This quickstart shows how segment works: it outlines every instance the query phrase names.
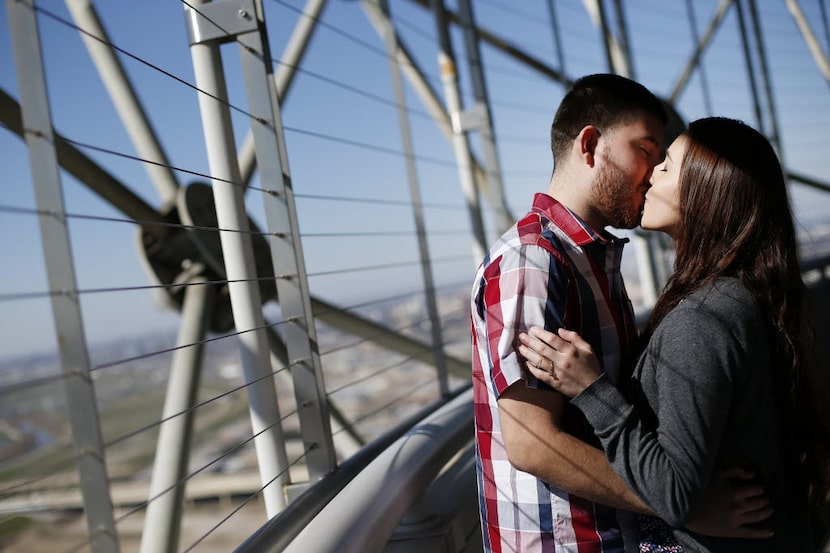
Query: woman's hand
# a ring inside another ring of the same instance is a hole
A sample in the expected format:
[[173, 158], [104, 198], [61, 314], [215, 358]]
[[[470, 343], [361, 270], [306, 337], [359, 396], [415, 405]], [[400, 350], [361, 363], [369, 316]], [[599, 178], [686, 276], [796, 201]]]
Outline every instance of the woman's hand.
[[602, 373], [599, 363], [591, 347], [578, 333], [562, 329], [558, 329], [558, 335], [545, 330], [540, 327], [531, 327], [528, 333], [519, 333], [520, 344], [518, 350], [526, 360], [526, 368], [538, 379], [569, 397], [576, 396], [597, 379]]

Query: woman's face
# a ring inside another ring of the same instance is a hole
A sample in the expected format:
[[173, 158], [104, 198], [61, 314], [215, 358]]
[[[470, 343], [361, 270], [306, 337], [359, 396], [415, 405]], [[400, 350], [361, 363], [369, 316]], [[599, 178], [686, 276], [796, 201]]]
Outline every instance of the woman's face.
[[650, 181], [652, 186], [647, 192], [641, 224], [642, 229], [662, 231], [675, 238], [680, 222], [679, 198], [680, 184], [680, 166], [687, 147], [687, 138], [681, 135], [669, 146], [665, 159], [655, 167]]

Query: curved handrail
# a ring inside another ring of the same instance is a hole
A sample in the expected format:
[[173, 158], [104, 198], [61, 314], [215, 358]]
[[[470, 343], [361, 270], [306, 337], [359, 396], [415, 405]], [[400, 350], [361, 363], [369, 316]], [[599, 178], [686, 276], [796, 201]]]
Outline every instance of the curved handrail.
[[[373, 501], [372, 495], [363, 484], [353, 482], [368, 474], [377, 475], [383, 470], [383, 458], [392, 455], [392, 462], [401, 461], [395, 454], [405, 446], [407, 454], [418, 462], [406, 469], [411, 473], [403, 479], [414, 480], [416, 474], [437, 472], [450, 456], [454, 454], [466, 441], [458, 437], [472, 432], [471, 385], [466, 385], [456, 390], [445, 399], [427, 406], [363, 448], [339, 466], [337, 470], [315, 483], [281, 513], [267, 522], [236, 549], [234, 553], [266, 553], [284, 551], [296, 546], [294, 542], [305, 529], [321, 524], [320, 520], [329, 518], [322, 512], [327, 509], [339, 509], [331, 503], [346, 501], [345, 509], [360, 516], [361, 524], [368, 524], [363, 510], [358, 510], [357, 501], [343, 499], [347, 496], [362, 495], [362, 502]], [[407, 506], [417, 499], [430, 482], [431, 478], [424, 481], [421, 491], [407, 495]], [[426, 440], [436, 440], [427, 452], [423, 438], [425, 432], [434, 434]], [[326, 551], [315, 547], [305, 546], [297, 551]], [[354, 540], [354, 526], [345, 528], [350, 534], [350, 540]], [[325, 532], [331, 534], [331, 522], [325, 522]], [[392, 525], [393, 530], [406, 508]], [[373, 492], [378, 496], [389, 490]], [[435, 447], [439, 440], [443, 447]], [[391, 528], [383, 541], [391, 534]], [[402, 480], [398, 474], [398, 484]]]

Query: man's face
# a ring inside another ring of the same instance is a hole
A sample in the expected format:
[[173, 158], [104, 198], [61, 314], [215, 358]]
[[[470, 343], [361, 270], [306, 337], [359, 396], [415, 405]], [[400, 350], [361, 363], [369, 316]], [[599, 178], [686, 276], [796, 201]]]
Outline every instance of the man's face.
[[649, 115], [602, 132], [596, 155], [597, 170], [594, 182], [594, 203], [598, 212], [605, 220], [605, 224], [617, 228], [631, 229], [640, 224], [645, 198], [653, 168], [661, 161], [662, 145], [662, 126], [656, 117]]

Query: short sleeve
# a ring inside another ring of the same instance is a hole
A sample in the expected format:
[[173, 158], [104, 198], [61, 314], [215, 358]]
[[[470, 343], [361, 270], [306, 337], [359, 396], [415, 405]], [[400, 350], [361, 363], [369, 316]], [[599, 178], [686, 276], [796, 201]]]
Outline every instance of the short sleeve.
[[546, 249], [534, 244], [523, 244], [506, 252], [499, 259], [492, 261], [484, 272], [485, 285], [480, 307], [486, 329], [488, 345], [488, 354], [492, 362], [493, 380], [497, 383], [495, 391], [499, 395], [520, 379], [524, 379], [528, 386], [535, 388], [544, 386], [524, 369], [524, 360], [518, 352], [518, 334], [534, 326], [541, 326], [549, 329], [561, 327], [564, 314], [565, 295], [562, 291], [568, 285], [565, 266]]

